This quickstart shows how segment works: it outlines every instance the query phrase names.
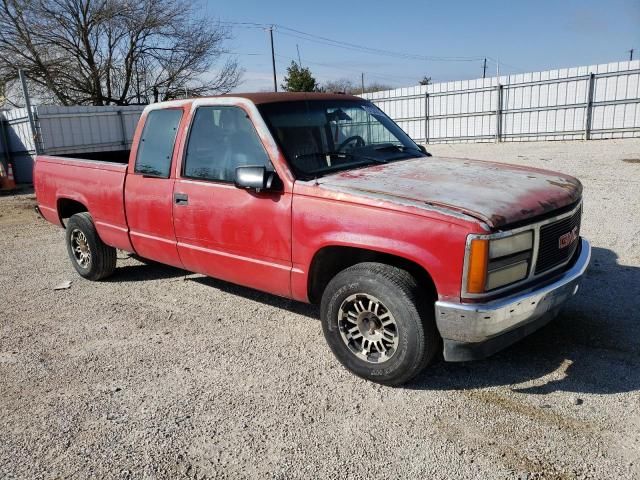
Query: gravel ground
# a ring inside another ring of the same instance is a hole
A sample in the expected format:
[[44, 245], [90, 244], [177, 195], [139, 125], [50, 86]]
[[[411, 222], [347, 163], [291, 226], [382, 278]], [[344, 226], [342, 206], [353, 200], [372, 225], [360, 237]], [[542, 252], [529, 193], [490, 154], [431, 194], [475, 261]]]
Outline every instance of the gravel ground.
[[[121, 253], [117, 272], [108, 282], [92, 283], [77, 277], [66, 256], [63, 231], [36, 218], [31, 209], [35, 198], [29, 192], [0, 199], [0, 478], [481, 478], [640, 478], [640, 139], [612, 141], [430, 146], [434, 154], [498, 160], [555, 169], [578, 176], [586, 186], [583, 234], [594, 243], [593, 263], [581, 290], [557, 320], [524, 341], [485, 361], [463, 364], [437, 363], [406, 388], [387, 388], [361, 380], [342, 369], [324, 343], [316, 308], [160, 265], [141, 263]], [[72, 280], [70, 289], [53, 291], [64, 280]]]

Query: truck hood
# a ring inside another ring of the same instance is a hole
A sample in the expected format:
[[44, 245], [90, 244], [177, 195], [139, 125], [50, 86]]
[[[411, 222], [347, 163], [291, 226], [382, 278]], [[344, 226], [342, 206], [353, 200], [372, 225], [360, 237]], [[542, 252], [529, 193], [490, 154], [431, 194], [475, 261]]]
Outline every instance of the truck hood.
[[453, 214], [470, 216], [485, 223], [491, 228], [498, 228], [523, 221], [575, 203], [582, 195], [582, 185], [576, 178], [547, 170], [476, 160], [436, 157], [423, 157], [393, 162], [334, 174], [318, 179], [318, 183], [325, 188], [358, 195], [363, 195], [402, 204], [408, 204], [434, 210], [445, 210]]

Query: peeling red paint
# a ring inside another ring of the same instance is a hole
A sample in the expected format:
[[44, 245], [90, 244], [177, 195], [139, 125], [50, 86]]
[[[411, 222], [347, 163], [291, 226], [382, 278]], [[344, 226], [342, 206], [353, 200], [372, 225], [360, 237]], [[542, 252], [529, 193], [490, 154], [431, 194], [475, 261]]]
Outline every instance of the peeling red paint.
[[463, 159], [429, 157], [401, 161], [332, 175], [318, 180], [321, 186], [328, 189], [338, 189], [356, 194], [379, 195], [402, 204], [410, 202], [414, 205], [421, 205], [426, 209], [436, 206], [473, 217], [488, 224], [492, 228], [499, 228], [509, 224], [520, 222], [575, 203], [581, 196], [582, 186], [577, 179], [555, 172], [504, 164]]

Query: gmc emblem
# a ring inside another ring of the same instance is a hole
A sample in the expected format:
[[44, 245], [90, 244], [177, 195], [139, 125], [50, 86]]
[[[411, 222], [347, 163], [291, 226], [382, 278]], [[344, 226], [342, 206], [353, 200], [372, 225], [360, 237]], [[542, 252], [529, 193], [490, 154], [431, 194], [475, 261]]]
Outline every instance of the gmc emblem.
[[571, 231], [564, 234], [559, 237], [559, 249], [563, 249], [571, 245], [575, 241], [577, 240], [578, 236], [578, 228], [576, 225]]

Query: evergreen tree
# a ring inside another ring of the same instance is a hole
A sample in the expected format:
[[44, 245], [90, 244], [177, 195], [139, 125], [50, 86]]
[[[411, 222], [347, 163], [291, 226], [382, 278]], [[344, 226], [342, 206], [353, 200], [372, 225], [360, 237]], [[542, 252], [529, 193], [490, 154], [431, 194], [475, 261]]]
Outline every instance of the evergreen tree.
[[319, 90], [319, 86], [316, 80], [313, 76], [310, 70], [306, 67], [301, 67], [293, 60], [287, 70], [287, 75], [284, 79], [284, 83], [280, 85], [282, 89], [289, 92], [313, 92]]

